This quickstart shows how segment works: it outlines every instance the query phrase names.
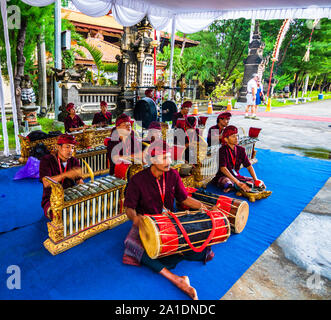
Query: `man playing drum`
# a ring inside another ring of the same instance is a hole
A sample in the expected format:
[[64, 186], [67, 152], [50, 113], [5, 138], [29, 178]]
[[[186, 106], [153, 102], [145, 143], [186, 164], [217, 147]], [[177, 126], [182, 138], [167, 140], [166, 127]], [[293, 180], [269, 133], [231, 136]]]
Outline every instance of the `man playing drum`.
[[143, 214], [157, 215], [167, 211], [174, 211], [174, 201], [175, 199], [182, 204], [192, 209], [201, 209], [204, 207], [201, 202], [188, 196], [187, 192], [177, 171], [170, 168], [171, 160], [171, 155], [169, 147], [164, 141], [158, 140], [153, 143], [150, 148], [150, 158], [151, 166], [138, 173], [132, 177], [127, 186], [124, 205], [128, 218], [134, 223], [125, 241], [125, 250], [123, 258], [123, 262], [127, 264], [136, 265], [143, 264], [165, 277], [194, 300], [198, 299], [196, 291], [191, 285], [187, 276], [179, 276], [169, 271], [169, 269], [174, 268], [178, 262], [184, 259], [207, 262], [213, 258], [214, 254], [208, 246], [202, 252], [198, 253], [191, 251], [187, 251], [180, 254], [175, 254], [161, 258], [151, 259], [147, 254], [142, 244], [139, 234], [139, 230], [143, 225]]
[[[235, 126], [231, 125], [224, 129], [222, 136], [222, 146], [219, 150], [219, 170], [212, 182], [217, 184], [224, 192], [228, 192], [233, 189], [241, 189], [247, 192], [251, 191], [253, 184], [257, 187], [265, 186], [263, 182], [257, 178], [255, 171], [248, 158], [244, 147], [238, 145], [238, 130]], [[246, 177], [239, 174], [239, 170], [242, 165], [247, 168], [251, 176], [252, 177]]]
[[64, 189], [71, 187], [78, 183], [79, 184], [83, 184], [81, 168], [78, 159], [72, 157], [72, 155], [76, 141], [74, 137], [67, 134], [63, 134], [58, 137], [57, 144], [57, 153], [46, 155], [41, 159], [39, 170], [40, 180], [43, 184], [43, 192], [41, 205], [44, 209], [44, 213], [47, 218], [52, 219], [52, 213], [50, 209], [50, 199], [51, 191], [50, 182], [45, 177], [49, 177], [55, 181], [61, 183]]

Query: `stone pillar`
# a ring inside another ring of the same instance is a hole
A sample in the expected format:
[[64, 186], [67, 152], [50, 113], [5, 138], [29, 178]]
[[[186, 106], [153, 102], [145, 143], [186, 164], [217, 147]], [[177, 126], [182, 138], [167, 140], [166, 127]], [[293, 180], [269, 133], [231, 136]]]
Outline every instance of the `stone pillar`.
[[252, 42], [249, 43], [249, 52], [248, 56], [244, 61], [245, 66], [242, 87], [239, 92], [238, 102], [246, 103], [247, 86], [247, 82], [251, 79], [253, 74], [257, 73], [262, 80], [263, 74], [268, 61], [266, 58], [263, 58], [263, 51], [265, 44], [261, 41], [261, 37], [259, 29], [259, 24], [257, 20], [255, 23], [255, 28], [254, 33], [252, 38]]

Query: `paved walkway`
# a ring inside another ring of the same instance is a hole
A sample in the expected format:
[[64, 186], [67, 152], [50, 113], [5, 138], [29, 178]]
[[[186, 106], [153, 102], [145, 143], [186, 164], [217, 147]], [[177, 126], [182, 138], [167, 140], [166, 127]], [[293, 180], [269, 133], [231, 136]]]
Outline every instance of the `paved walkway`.
[[[287, 114], [272, 112], [257, 112], [257, 117], [262, 117], [279, 118], [295, 120], [317, 121], [324, 122], [331, 122], [331, 117], [321, 117], [306, 115], [291, 114]], [[243, 115], [246, 113], [243, 111], [231, 110], [232, 115]]]

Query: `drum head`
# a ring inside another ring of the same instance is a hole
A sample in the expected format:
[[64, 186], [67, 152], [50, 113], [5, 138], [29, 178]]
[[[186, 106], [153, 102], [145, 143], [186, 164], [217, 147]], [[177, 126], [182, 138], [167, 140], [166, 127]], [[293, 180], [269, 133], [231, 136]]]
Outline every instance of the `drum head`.
[[171, 121], [172, 121], [172, 118], [173, 114], [177, 112], [177, 106], [175, 102], [168, 100], [162, 104], [162, 122]]
[[141, 121], [142, 123], [143, 128], [147, 129], [150, 123], [157, 120], [157, 111], [156, 106], [153, 100], [149, 98], [144, 98], [144, 99], [137, 101], [137, 102], [134, 109], [134, 119], [138, 121]]
[[246, 225], [249, 213], [249, 206], [247, 202], [245, 201], [243, 201], [239, 206], [237, 212], [235, 220], [234, 232], [237, 233], [241, 233], [245, 227]]
[[139, 229], [139, 233], [141, 241], [144, 247], [146, 252], [151, 259], [153, 259], [157, 258], [160, 254], [160, 238], [159, 231], [156, 225], [150, 217], [144, 216], [143, 218], [143, 222], [140, 228]]

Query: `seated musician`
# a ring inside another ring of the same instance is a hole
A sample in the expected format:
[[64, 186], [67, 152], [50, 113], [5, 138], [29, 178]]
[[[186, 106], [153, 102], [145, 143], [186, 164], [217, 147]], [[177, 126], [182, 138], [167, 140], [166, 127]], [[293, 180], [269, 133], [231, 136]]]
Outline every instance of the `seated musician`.
[[148, 151], [149, 147], [154, 141], [162, 139], [162, 130], [161, 123], [157, 121], [152, 121], [149, 126], [147, 136], [143, 138], [142, 143], [143, 157], [145, 164], [148, 155]]
[[157, 140], [162, 138], [162, 131], [161, 123], [157, 121], [152, 121], [149, 126], [148, 128], [148, 132], [147, 136], [143, 139], [143, 141], [149, 143], [149, 144]]
[[198, 128], [196, 127], [197, 123], [197, 118], [193, 116], [189, 116], [186, 118], [185, 125], [185, 147], [184, 158], [186, 162], [191, 163], [196, 163], [197, 159], [196, 150], [197, 152], [196, 143], [201, 141], [200, 132]]
[[213, 145], [220, 145], [221, 143], [222, 131], [223, 133], [224, 128], [228, 126], [231, 116], [232, 116], [230, 112], [222, 112], [217, 118], [217, 124], [213, 126], [211, 126], [208, 132], [207, 141], [209, 147]]
[[100, 103], [100, 107], [101, 111], [95, 114], [92, 123], [92, 125], [97, 126], [104, 126], [111, 125], [112, 123], [112, 115], [111, 113], [107, 111], [108, 106], [106, 101], [101, 101]]
[[175, 254], [165, 257], [155, 259], [151, 259], [145, 251], [141, 242], [139, 234], [139, 229], [142, 225], [142, 216], [147, 213], [152, 215], [159, 214], [166, 210], [174, 211], [174, 201], [175, 199], [182, 204], [192, 209], [201, 209], [204, 207], [201, 202], [188, 196], [187, 192], [177, 171], [170, 168], [171, 160], [171, 155], [169, 147], [163, 140], [158, 140], [151, 145], [149, 154], [151, 166], [133, 176], [127, 186], [126, 195], [124, 205], [128, 217], [133, 223], [132, 227], [125, 241], [125, 250], [123, 258], [123, 263], [134, 265], [145, 265], [169, 280], [193, 299], [197, 299], [197, 294], [195, 289], [190, 286], [188, 277], [184, 276], [179, 276], [169, 271], [169, 269], [174, 268], [178, 262], [184, 259], [189, 260], [197, 260], [206, 262], [212, 259], [214, 255], [210, 247], [206, 247], [201, 253], [196, 253], [192, 251], [187, 251], [180, 254]]
[[123, 162], [128, 164], [134, 158], [138, 159], [139, 163], [142, 160], [141, 145], [133, 133], [132, 128], [131, 122], [131, 118], [125, 114], [121, 114], [116, 120], [115, 127], [112, 131], [111, 135], [107, 143], [107, 158], [109, 161], [109, 174], [112, 175], [114, 174], [115, 164]]
[[61, 183], [64, 189], [74, 186], [76, 184], [82, 184], [83, 183], [81, 168], [78, 160], [72, 156], [76, 142], [75, 138], [73, 136], [66, 134], [58, 136], [57, 145], [57, 153], [45, 155], [41, 160], [39, 170], [40, 180], [43, 184], [43, 192], [41, 205], [44, 210], [44, 213], [47, 218], [52, 219], [52, 213], [50, 209], [50, 199], [51, 191], [50, 182], [45, 177], [49, 177], [55, 181]]
[[191, 101], [187, 101], [182, 104], [181, 109], [179, 112], [173, 114], [172, 119], [172, 128], [177, 128], [177, 120], [180, 119], [186, 119], [187, 116], [191, 107], [192, 107], [192, 103]]
[[76, 114], [76, 111], [75, 106], [73, 103], [69, 103], [66, 108], [67, 112], [69, 113], [67, 117], [64, 118], [64, 122], [65, 132], [67, 132], [78, 131], [90, 127], [89, 125], [85, 125], [81, 118]]
[[[241, 189], [247, 192], [251, 191], [252, 186], [260, 187], [264, 186], [263, 181], [257, 179], [255, 171], [248, 158], [244, 147], [238, 145], [238, 129], [234, 126], [230, 125], [224, 129], [222, 136], [222, 145], [219, 150], [219, 170], [212, 182], [217, 184], [225, 192], [236, 189]], [[251, 177], [242, 176], [239, 172], [241, 165], [247, 168], [251, 176]]]

